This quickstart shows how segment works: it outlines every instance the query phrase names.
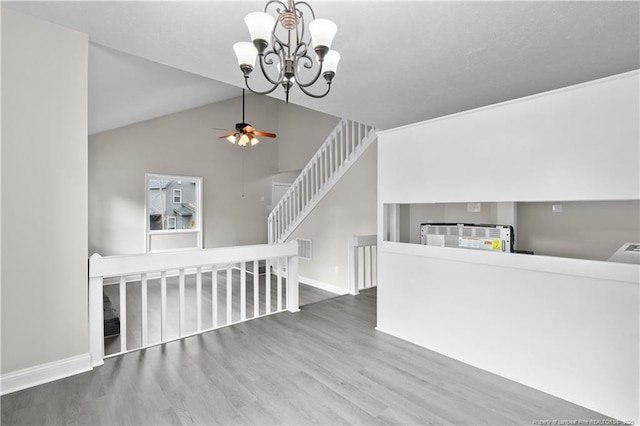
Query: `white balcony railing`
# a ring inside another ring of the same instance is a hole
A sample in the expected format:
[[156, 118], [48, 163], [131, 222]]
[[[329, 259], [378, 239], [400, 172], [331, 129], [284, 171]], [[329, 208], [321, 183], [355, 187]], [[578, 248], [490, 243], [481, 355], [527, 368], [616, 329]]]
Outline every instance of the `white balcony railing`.
[[377, 235], [354, 235], [349, 241], [348, 254], [349, 252], [349, 293], [355, 295], [359, 294], [359, 290], [361, 290], [377, 286]]
[[[298, 243], [293, 241], [286, 244], [245, 246], [136, 255], [103, 257], [95, 253], [89, 260], [89, 292], [90, 350], [93, 366], [102, 365], [105, 353], [103, 294], [111, 294], [117, 307], [120, 326], [117, 347], [107, 355], [112, 356], [148, 347], [286, 310], [293, 312], [298, 311]], [[272, 265], [275, 276], [271, 275]]]

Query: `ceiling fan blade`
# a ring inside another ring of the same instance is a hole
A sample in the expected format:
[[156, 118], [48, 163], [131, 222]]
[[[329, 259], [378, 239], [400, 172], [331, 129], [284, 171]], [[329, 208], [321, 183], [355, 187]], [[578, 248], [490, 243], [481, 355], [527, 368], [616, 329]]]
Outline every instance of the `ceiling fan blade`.
[[220, 139], [224, 139], [228, 138], [228, 137], [236, 134], [236, 132], [234, 131], [219, 137]]
[[256, 136], [266, 137], [273, 138], [277, 137], [276, 136], [276, 134], [274, 133], [259, 131], [257, 131], [257, 130], [252, 133]]

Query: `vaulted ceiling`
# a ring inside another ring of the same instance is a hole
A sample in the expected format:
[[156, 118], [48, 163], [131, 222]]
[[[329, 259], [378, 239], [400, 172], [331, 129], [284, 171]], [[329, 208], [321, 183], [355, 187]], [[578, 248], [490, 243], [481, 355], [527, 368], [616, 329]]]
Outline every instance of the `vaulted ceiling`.
[[[333, 20], [339, 25], [333, 48], [341, 52], [342, 58], [330, 95], [322, 99], [312, 99], [293, 89], [290, 102], [336, 116], [353, 119], [385, 129], [525, 96], [640, 68], [640, 3], [636, 1], [498, 1], [494, 2], [474, 1], [333, 1], [309, 0], [317, 16]], [[2, 5], [87, 34], [90, 40], [90, 132], [97, 132], [189, 108], [239, 96], [243, 80], [232, 49], [233, 42], [250, 39], [243, 18], [247, 13], [264, 9], [265, 2], [245, 1], [154, 1], [136, 2], [92, 1], [12, 2], [4, 1]], [[283, 99], [282, 90], [276, 90], [271, 96]]]

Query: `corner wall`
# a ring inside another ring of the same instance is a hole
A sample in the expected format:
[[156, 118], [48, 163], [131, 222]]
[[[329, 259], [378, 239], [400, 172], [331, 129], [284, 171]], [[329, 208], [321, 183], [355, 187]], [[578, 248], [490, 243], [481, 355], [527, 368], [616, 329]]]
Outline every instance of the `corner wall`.
[[[640, 269], [638, 265], [517, 254], [495, 253], [390, 242], [378, 240], [378, 329], [483, 369], [625, 421], [640, 421]], [[581, 200], [639, 200], [640, 194], [639, 75], [637, 71], [380, 133], [378, 137], [379, 150], [378, 185], [378, 235], [382, 237], [384, 204], [454, 202]]]
[[2, 357], [3, 393], [9, 385], [6, 380], [10, 372], [14, 379], [27, 369], [51, 363], [73, 361], [72, 369], [90, 369], [88, 352], [87, 257], [87, 178], [87, 77], [88, 41], [86, 35], [2, 8], [2, 151], [1, 155], [2, 243]]
[[348, 242], [353, 235], [363, 235], [376, 234], [377, 142], [373, 142], [338, 182], [325, 196], [288, 239], [288, 241], [299, 238], [312, 240], [313, 248], [313, 259], [309, 261], [301, 259], [299, 263], [300, 281], [334, 292], [344, 294], [348, 293]]

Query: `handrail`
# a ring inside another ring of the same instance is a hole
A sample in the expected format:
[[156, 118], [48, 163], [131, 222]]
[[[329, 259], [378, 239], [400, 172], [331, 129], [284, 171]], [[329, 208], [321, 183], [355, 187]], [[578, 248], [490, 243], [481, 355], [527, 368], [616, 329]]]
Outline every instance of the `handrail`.
[[291, 185], [289, 189], [269, 214], [268, 221], [268, 240], [270, 244], [284, 242], [319, 202], [355, 162], [376, 138], [376, 128], [350, 120], [343, 119], [338, 124]]
[[[103, 365], [104, 356], [104, 338], [103, 287], [114, 284], [106, 280], [114, 277], [119, 284], [120, 326], [120, 350], [117, 354], [125, 353], [133, 349], [127, 345], [127, 288], [129, 282], [140, 282], [141, 345], [136, 350], [200, 333], [262, 316], [260, 306], [265, 316], [285, 310], [299, 312], [298, 267], [298, 241], [292, 241], [287, 244], [242, 246], [195, 250], [103, 257], [98, 254], [92, 255], [89, 260], [89, 315], [90, 351], [93, 366]], [[179, 281], [179, 336], [168, 337], [167, 321], [168, 277], [177, 276]], [[160, 341], [148, 342], [148, 289], [160, 291], [160, 316], [161, 324]], [[186, 275], [196, 275], [196, 329], [189, 331], [185, 325], [187, 306], [185, 299]], [[202, 324], [203, 300], [203, 277], [205, 273], [211, 273], [211, 309], [211, 326], [205, 329]], [[221, 326], [218, 322], [218, 288], [226, 292], [226, 320]], [[234, 288], [239, 292], [240, 312], [233, 315]], [[272, 307], [271, 288], [272, 281], [271, 264], [275, 275], [275, 309]], [[265, 263], [265, 278], [260, 280], [260, 261]], [[247, 283], [253, 287], [253, 298], [247, 296]], [[223, 272], [223, 284], [219, 288], [218, 271]], [[247, 312], [247, 304], [253, 307], [253, 314]], [[264, 299], [260, 301], [260, 288], [264, 294]], [[250, 273], [248, 265], [253, 265]], [[234, 281], [233, 275], [240, 281]]]
[[292, 241], [286, 244], [274, 245], [267, 244], [204, 249], [184, 250], [156, 253], [101, 257], [98, 253], [91, 256], [90, 261], [89, 277], [106, 277], [145, 273], [163, 270], [185, 269], [205, 265], [235, 263], [257, 259], [270, 259], [297, 255], [297, 241]]

